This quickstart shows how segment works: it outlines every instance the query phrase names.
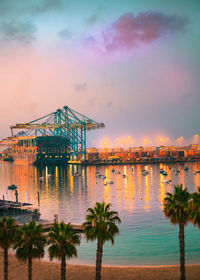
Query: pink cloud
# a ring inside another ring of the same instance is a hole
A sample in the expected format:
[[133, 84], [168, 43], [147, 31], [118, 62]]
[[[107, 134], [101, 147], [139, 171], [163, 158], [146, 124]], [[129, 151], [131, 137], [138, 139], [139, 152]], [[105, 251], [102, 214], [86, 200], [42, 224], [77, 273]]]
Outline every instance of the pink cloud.
[[136, 48], [143, 44], [148, 44], [166, 35], [175, 33], [183, 31], [185, 26], [188, 22], [188, 19], [184, 17], [175, 15], [166, 15], [162, 13], [150, 11], [141, 13], [135, 16], [131, 13], [127, 13], [123, 15], [108, 28], [102, 32], [102, 36], [99, 40], [95, 37], [89, 37], [91, 42], [91, 38], [92, 38], [92, 47], [94, 47], [94, 42], [97, 48], [105, 51], [106, 52], [110, 52], [118, 50], [124, 50], [129, 49]]

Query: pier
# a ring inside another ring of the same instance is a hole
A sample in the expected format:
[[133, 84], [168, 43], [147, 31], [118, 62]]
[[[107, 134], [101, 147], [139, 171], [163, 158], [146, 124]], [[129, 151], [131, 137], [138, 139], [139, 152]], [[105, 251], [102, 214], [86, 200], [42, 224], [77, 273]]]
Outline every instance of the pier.
[[[45, 232], [49, 232], [54, 223], [55, 222], [41, 222], [39, 221], [36, 223], [40, 224], [38, 223], [42, 224], [43, 228]], [[78, 224], [71, 224], [72, 227], [74, 231], [78, 232], [83, 233], [83, 230], [82, 225]]]
[[4, 216], [7, 217], [12, 217], [20, 224], [26, 223], [32, 220], [34, 221], [38, 221], [40, 218], [41, 213], [40, 215], [39, 209], [37, 209], [30, 207], [33, 204], [6, 200], [0, 200], [0, 217]]

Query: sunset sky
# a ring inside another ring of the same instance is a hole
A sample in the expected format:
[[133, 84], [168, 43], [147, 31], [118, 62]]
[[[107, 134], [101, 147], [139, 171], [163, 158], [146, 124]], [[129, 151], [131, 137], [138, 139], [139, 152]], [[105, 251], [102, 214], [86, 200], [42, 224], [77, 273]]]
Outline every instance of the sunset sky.
[[200, 0], [194, 0], [108, 0], [20, 0], [16, 1], [0, 0], [0, 91], [1, 95], [0, 110], [0, 138], [10, 135], [9, 126], [16, 123], [27, 122], [54, 111], [66, 105], [100, 122], [104, 122], [107, 127], [103, 130], [92, 132], [89, 138], [89, 142], [98, 145], [103, 138], [113, 139], [130, 135], [135, 141], [135, 145], [140, 144], [140, 139], [147, 137], [153, 140], [158, 136], [169, 137], [173, 143], [180, 135], [189, 140], [196, 133], [200, 133], [200, 29]]

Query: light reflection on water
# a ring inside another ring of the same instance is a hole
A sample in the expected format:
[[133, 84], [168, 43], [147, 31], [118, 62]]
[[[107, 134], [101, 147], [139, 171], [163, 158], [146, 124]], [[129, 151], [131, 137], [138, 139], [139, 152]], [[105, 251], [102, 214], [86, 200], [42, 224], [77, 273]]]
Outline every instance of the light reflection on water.
[[[26, 192], [28, 192], [29, 202], [33, 203], [38, 208], [37, 192], [40, 192], [40, 210], [42, 219], [53, 220], [54, 214], [58, 214], [59, 220], [70, 221], [73, 223], [82, 223], [85, 217], [87, 207], [93, 207], [96, 201], [104, 201], [107, 203], [111, 202], [114, 210], [118, 211], [123, 223], [120, 226], [120, 235], [116, 237], [115, 247], [108, 244], [105, 245], [104, 254], [104, 264], [138, 265], [175, 264], [179, 262], [178, 235], [178, 227], [172, 226], [162, 213], [162, 203], [166, 192], [173, 192], [173, 185], [182, 183], [191, 192], [195, 191], [200, 184], [200, 174], [193, 175], [193, 172], [200, 169], [200, 163], [188, 163], [189, 171], [183, 171], [184, 164], [168, 165], [164, 164], [124, 166], [86, 167], [77, 166], [57, 167], [48, 167], [40, 168], [28, 165], [17, 165], [4, 162], [0, 162], [0, 197], [6, 194], [7, 186], [14, 183], [18, 186], [19, 200], [26, 201]], [[190, 263], [198, 263], [200, 258], [200, 231], [189, 224], [186, 229], [186, 261]], [[79, 249], [79, 258], [71, 262], [86, 263], [95, 264], [96, 242], [88, 243], [88, 245], [82, 237], [82, 243]], [[175, 175], [169, 168], [177, 168], [181, 171], [179, 175]], [[168, 172], [167, 178], [158, 172], [162, 168]], [[13, 191], [8, 191], [8, 198], [14, 200], [15, 198]], [[106, 176], [106, 179], [96, 177], [96, 171]], [[146, 176], [142, 176], [140, 172], [145, 169], [150, 173]], [[173, 181], [169, 185], [162, 182], [167, 179]], [[111, 180], [115, 183], [104, 185], [107, 180]], [[75, 172], [79, 172], [80, 176], [75, 176]], [[115, 168], [115, 172], [111, 171]]]

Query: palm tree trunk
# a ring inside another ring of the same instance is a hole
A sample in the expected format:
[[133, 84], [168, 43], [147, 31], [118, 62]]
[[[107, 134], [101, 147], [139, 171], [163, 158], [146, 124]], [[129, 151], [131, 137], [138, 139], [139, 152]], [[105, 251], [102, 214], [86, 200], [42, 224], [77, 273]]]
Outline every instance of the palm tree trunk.
[[32, 280], [32, 259], [30, 256], [28, 259], [28, 280]]
[[180, 224], [179, 225], [179, 239], [180, 255], [180, 280], [184, 280], [186, 279], [185, 276], [185, 250], [184, 233], [184, 225]]
[[66, 257], [64, 256], [62, 256], [61, 263], [61, 280], [66, 280]]
[[5, 248], [4, 251], [4, 280], [8, 280], [8, 248]]
[[101, 280], [101, 271], [102, 259], [103, 251], [103, 247], [102, 243], [98, 240], [97, 246], [96, 261], [96, 280]]

